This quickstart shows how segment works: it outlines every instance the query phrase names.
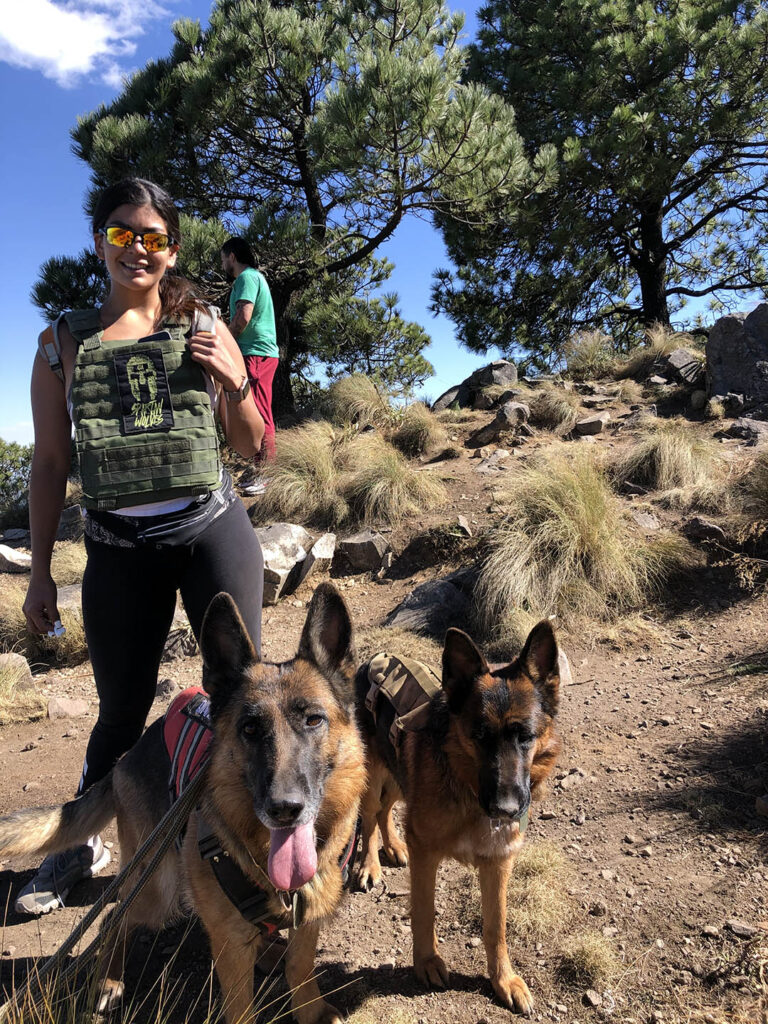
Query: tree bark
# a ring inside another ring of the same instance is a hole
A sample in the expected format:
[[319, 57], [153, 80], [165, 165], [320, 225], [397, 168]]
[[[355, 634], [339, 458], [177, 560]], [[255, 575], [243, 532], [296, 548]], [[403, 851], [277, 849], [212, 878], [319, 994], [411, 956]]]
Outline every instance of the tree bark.
[[660, 203], [641, 212], [640, 217], [640, 253], [636, 263], [641, 292], [642, 322], [646, 328], [658, 322], [669, 327], [670, 321], [666, 289], [666, 251], [664, 246], [662, 209]]

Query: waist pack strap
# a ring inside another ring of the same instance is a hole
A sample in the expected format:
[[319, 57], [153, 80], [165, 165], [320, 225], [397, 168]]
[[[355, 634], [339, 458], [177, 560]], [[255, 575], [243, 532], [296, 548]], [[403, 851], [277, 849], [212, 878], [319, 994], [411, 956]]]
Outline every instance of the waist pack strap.
[[385, 653], [380, 653], [372, 658], [368, 665], [369, 688], [366, 698], [366, 706], [376, 721], [380, 698], [385, 698], [394, 709], [395, 715], [389, 731], [389, 739], [396, 750], [405, 732], [420, 730], [426, 726], [429, 715], [429, 705], [434, 695], [441, 690], [441, 680], [432, 668], [414, 659], [403, 658]]

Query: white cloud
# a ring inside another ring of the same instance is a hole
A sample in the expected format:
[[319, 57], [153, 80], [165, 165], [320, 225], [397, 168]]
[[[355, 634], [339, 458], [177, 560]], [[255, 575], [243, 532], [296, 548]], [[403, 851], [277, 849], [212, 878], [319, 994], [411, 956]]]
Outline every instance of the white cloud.
[[112, 86], [119, 85], [121, 77], [128, 70], [124, 62], [136, 52], [136, 37], [141, 36], [149, 22], [168, 15], [168, 10], [153, 0], [73, 0], [65, 3], [54, 3], [49, 0], [3, 0], [0, 27], [0, 59], [14, 66], [37, 70], [63, 87], [73, 86], [84, 76], [95, 77]]

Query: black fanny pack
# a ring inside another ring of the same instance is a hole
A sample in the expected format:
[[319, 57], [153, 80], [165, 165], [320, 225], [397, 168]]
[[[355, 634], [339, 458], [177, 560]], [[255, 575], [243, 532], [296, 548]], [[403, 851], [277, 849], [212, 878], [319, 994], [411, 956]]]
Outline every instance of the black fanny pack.
[[88, 518], [113, 536], [133, 546], [149, 545], [171, 547], [190, 544], [237, 500], [230, 475], [224, 471], [221, 486], [204, 498], [193, 501], [190, 505], [179, 511], [155, 516], [135, 517], [88, 509]]

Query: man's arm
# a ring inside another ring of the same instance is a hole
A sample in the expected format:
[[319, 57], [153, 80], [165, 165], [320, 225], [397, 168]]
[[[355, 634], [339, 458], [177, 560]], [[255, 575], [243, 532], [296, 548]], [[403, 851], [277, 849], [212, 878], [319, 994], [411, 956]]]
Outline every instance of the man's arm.
[[236, 312], [229, 325], [229, 330], [235, 339], [239, 337], [250, 321], [252, 317], [254, 308], [254, 303], [249, 301], [241, 300], [236, 302]]

